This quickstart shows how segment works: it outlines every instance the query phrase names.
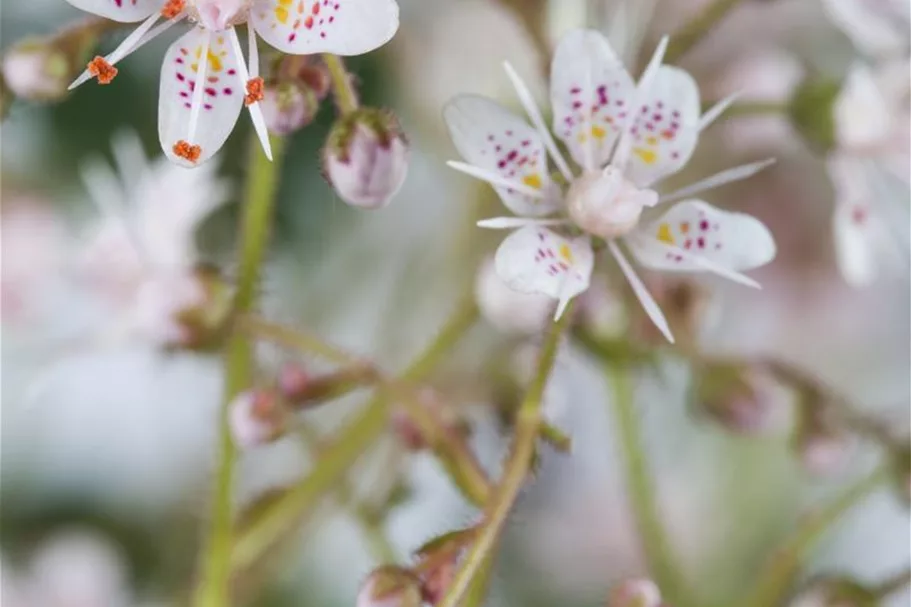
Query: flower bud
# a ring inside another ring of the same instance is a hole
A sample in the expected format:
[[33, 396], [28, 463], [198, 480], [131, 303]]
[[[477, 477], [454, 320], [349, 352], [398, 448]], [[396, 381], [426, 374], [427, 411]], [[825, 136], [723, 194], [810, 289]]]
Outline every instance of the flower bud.
[[855, 581], [840, 577], [822, 577], [811, 581], [788, 602], [789, 607], [875, 607], [878, 603], [875, 594]]
[[317, 114], [319, 107], [319, 101], [312, 91], [293, 82], [285, 82], [280, 84], [267, 87], [261, 105], [266, 125], [271, 133], [282, 136], [290, 134], [309, 125]]
[[[192, 350], [207, 350], [218, 347], [231, 311], [232, 299], [232, 291], [228, 284], [223, 280], [217, 270], [211, 267], [201, 265], [190, 275], [193, 285], [187, 285], [187, 299], [182, 307], [176, 310], [175, 318], [180, 327], [180, 339], [169, 344]], [[189, 296], [192, 287], [193, 298]]]
[[[437, 419], [442, 430], [447, 432], [451, 432], [463, 437], [467, 436], [469, 430], [463, 419], [458, 416], [453, 408], [446, 406], [440, 399], [437, 393], [430, 389], [426, 389], [419, 392], [420, 404], [427, 409], [430, 415]], [[427, 437], [422, 429], [409, 412], [400, 407], [393, 411], [391, 418], [392, 429], [406, 448], [413, 451], [420, 451], [428, 448], [431, 437]]]
[[377, 210], [387, 205], [403, 184], [407, 173], [408, 145], [394, 115], [386, 111], [370, 108], [363, 108], [339, 119], [333, 127], [323, 153], [323, 168], [326, 179], [344, 201], [353, 206]]
[[761, 364], [748, 365], [717, 363], [711, 363], [702, 368], [696, 380], [697, 403], [702, 410], [723, 426], [734, 432], [753, 435], [764, 434], [783, 428], [786, 399], [783, 387], [768, 368]]
[[655, 583], [647, 579], [632, 579], [623, 582], [613, 589], [606, 607], [661, 607], [662, 603], [661, 594], [659, 589]]
[[272, 442], [284, 434], [289, 421], [289, 415], [279, 395], [273, 390], [257, 390], [244, 392], [238, 395], [229, 406], [229, 424], [234, 442], [242, 449], [251, 449]]
[[587, 173], [573, 182], [567, 195], [567, 207], [570, 217], [581, 229], [591, 234], [610, 239], [625, 235], [635, 228], [645, 207], [654, 205], [658, 200], [658, 194], [652, 190], [638, 188], [624, 177], [622, 171], [609, 165], [604, 171]]
[[70, 60], [61, 50], [57, 49], [47, 39], [31, 39], [18, 44], [4, 54], [2, 67], [4, 80], [8, 88], [18, 97], [32, 101], [55, 101], [64, 97], [71, 77]]
[[789, 104], [789, 113], [792, 123], [810, 147], [822, 153], [827, 153], [836, 146], [836, 130], [835, 105], [841, 90], [841, 82], [829, 80], [807, 80], [797, 88]]
[[395, 566], [385, 566], [374, 570], [363, 583], [357, 597], [356, 607], [422, 607], [422, 601], [420, 580], [409, 571]]
[[315, 56], [309, 55], [282, 55], [278, 60], [273, 71], [277, 82], [292, 82], [312, 92], [318, 101], [325, 99], [331, 90], [331, 77], [327, 67], [323, 61]]
[[515, 291], [504, 282], [496, 271], [493, 256], [486, 259], [479, 268], [475, 284], [475, 297], [483, 317], [499, 329], [508, 333], [531, 334], [539, 333], [549, 323], [554, 311], [554, 300], [543, 295]]
[[851, 434], [835, 422], [827, 408], [812, 402], [804, 407], [802, 423], [796, 437], [796, 446], [802, 466], [810, 473], [816, 475], [829, 475], [841, 469], [846, 462], [854, 446]]
[[279, 374], [277, 383], [280, 391], [284, 399], [288, 401], [295, 401], [306, 398], [311, 380], [310, 374], [305, 370], [303, 366], [297, 363], [287, 363], [281, 370]]

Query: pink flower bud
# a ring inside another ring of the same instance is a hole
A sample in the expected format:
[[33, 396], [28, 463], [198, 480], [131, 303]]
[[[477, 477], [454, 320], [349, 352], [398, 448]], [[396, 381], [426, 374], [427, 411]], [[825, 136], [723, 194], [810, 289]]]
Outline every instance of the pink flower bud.
[[353, 206], [370, 209], [378, 209], [387, 205], [403, 185], [407, 172], [408, 145], [393, 114], [380, 110], [365, 107], [342, 118], [335, 124], [323, 153], [323, 168], [326, 179], [345, 202]]
[[768, 368], [760, 364], [750, 365], [722, 364], [708, 364], [697, 379], [697, 392], [701, 409], [726, 428], [734, 432], [753, 435], [765, 434], [784, 429], [787, 416], [788, 393]]
[[297, 401], [307, 396], [307, 389], [311, 382], [311, 376], [307, 372], [302, 365], [295, 363], [287, 363], [281, 370], [278, 377], [278, 386], [281, 393], [284, 398], [289, 401]]
[[483, 317], [495, 326], [505, 332], [525, 334], [532, 334], [540, 332], [552, 318], [555, 305], [552, 299], [543, 295], [518, 292], [508, 286], [500, 277], [495, 268], [493, 257], [488, 257], [480, 267], [475, 284], [475, 296]]
[[840, 431], [808, 433], [800, 438], [798, 446], [800, 460], [804, 468], [811, 474], [818, 476], [826, 476], [836, 473], [844, 467], [853, 449], [853, 442], [848, 434]]
[[288, 422], [288, 415], [284, 406], [277, 393], [266, 390], [258, 390], [245, 392], [238, 395], [230, 405], [229, 422], [233, 439], [238, 446], [243, 449], [251, 449], [274, 441], [284, 433]]
[[369, 575], [362, 585], [357, 597], [356, 607], [422, 607], [422, 602], [420, 581], [410, 571], [392, 566], [377, 568]]
[[288, 135], [310, 124], [315, 116], [319, 108], [319, 103], [313, 92], [294, 83], [289, 82], [274, 86], [266, 87], [265, 95], [261, 105], [268, 130], [277, 135]]
[[623, 582], [613, 589], [606, 607], [662, 607], [661, 593], [656, 584], [650, 580], [646, 579], [631, 579]]
[[55, 101], [65, 96], [70, 78], [70, 66], [67, 57], [47, 40], [31, 40], [19, 44], [7, 52], [3, 58], [3, 77], [8, 88], [18, 97], [33, 101]]

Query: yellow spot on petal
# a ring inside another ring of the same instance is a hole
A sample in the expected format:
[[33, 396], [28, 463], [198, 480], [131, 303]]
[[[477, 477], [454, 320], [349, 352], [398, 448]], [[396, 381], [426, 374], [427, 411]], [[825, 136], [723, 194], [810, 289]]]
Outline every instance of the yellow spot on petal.
[[642, 161], [649, 165], [655, 164], [657, 162], [658, 158], [657, 154], [654, 151], [642, 148], [635, 148], [633, 151]]
[[665, 223], [661, 223], [658, 229], [657, 237], [659, 241], [672, 245], [676, 243], [671, 232], [669, 224]]
[[526, 185], [535, 189], [540, 189], [543, 184], [540, 175], [536, 174], [531, 174], [524, 177], [522, 181]]
[[276, 20], [283, 25], [287, 24], [289, 15], [287, 8], [281, 6], [277, 6], [274, 10]]
[[652, 136], [650, 136], [646, 138], [646, 142], [648, 145], [653, 146], [657, 145], [658, 141], [657, 137]]
[[559, 246], [559, 253], [561, 257], [565, 260], [570, 263], [574, 263], [572, 252], [568, 244], [564, 243]]
[[606, 131], [604, 128], [597, 126], [592, 126], [591, 133], [594, 138], [600, 140], [604, 139], [606, 135]]

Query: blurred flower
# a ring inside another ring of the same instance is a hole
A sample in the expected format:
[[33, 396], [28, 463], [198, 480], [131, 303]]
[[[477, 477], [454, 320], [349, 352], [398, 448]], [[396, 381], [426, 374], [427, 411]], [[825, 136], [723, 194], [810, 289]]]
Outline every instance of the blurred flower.
[[275, 391], [264, 389], [244, 392], [238, 395], [229, 406], [229, 422], [233, 439], [236, 445], [242, 449], [251, 449], [272, 442], [284, 434], [289, 420], [289, 415], [280, 397]]
[[771, 370], [761, 364], [747, 365], [738, 364], [710, 363], [700, 369], [696, 381], [697, 398], [702, 410], [731, 431], [747, 434], [762, 434], [783, 429], [788, 398], [784, 389]]
[[307, 397], [307, 390], [311, 382], [311, 376], [302, 365], [295, 363], [288, 363], [281, 368], [277, 381], [278, 388], [283, 398], [289, 401], [295, 401]]
[[826, 576], [813, 580], [788, 603], [789, 607], [876, 607], [879, 603], [874, 594], [855, 581], [846, 578]]
[[341, 198], [350, 205], [363, 208], [375, 209], [385, 207], [400, 189], [407, 175], [408, 161], [408, 147], [395, 116], [387, 111], [370, 108], [361, 108], [339, 119], [333, 127], [323, 153], [324, 175]]
[[655, 583], [647, 579], [631, 579], [623, 582], [613, 589], [606, 607], [661, 607], [662, 604], [660, 591]]
[[[102, 84], [108, 84], [117, 74], [117, 63], [173, 25], [188, 19], [196, 25], [170, 47], [164, 58], [159, 103], [159, 135], [162, 147], [171, 160], [185, 166], [195, 166], [212, 157], [221, 147], [235, 126], [244, 105], [248, 106], [255, 129], [267, 156], [271, 158], [267, 129], [260, 103], [264, 97], [264, 80], [259, 74], [257, 35], [281, 52], [298, 55], [324, 52], [355, 56], [371, 51], [390, 40], [398, 28], [398, 6], [394, 0], [323, 0], [300, 6], [301, 15], [292, 15], [288, 0], [137, 0], [130, 3], [112, 3], [108, 0], [67, 0], [74, 6], [106, 18], [121, 22], [143, 22], [112, 54], [93, 59], [84, 73], [72, 84], [73, 88], [95, 77]], [[245, 60], [235, 26], [248, 23], [248, 59]], [[154, 28], [159, 19], [167, 20]]]
[[319, 107], [319, 103], [315, 95], [309, 89], [305, 89], [295, 83], [286, 82], [275, 86], [267, 86], [262, 109], [267, 128], [271, 133], [281, 136], [288, 135], [306, 126], [313, 120]]
[[[555, 133], [563, 140], [575, 161], [586, 170], [577, 178], [558, 149], [528, 89], [511, 67], [506, 68], [532, 121], [535, 129], [491, 100], [475, 96], [458, 96], [445, 109], [445, 118], [457, 150], [470, 164], [451, 162], [450, 166], [493, 184], [505, 205], [519, 216], [480, 221], [482, 228], [518, 229], [505, 239], [496, 254], [496, 270], [508, 285], [522, 292], [539, 293], [558, 300], [557, 317], [571, 300], [588, 288], [594, 263], [593, 238], [603, 239], [646, 311], [668, 340], [673, 341], [666, 319], [621, 250], [619, 240], [629, 247], [639, 262], [650, 268], [671, 271], [709, 271], [755, 287], [756, 283], [738, 272], [767, 264], [775, 255], [775, 245], [766, 227], [750, 216], [722, 211], [690, 197], [721, 184], [748, 177], [768, 165], [768, 161], [733, 168], [663, 197], [650, 188], [655, 182], [681, 169], [691, 157], [701, 130], [714, 121], [732, 100], [724, 100], [702, 116], [696, 83], [687, 72], [661, 64], [666, 42], [661, 44], [637, 86], [605, 39], [599, 32], [583, 30], [568, 34], [557, 48], [553, 63], [551, 86]], [[642, 212], [658, 203], [686, 199], [658, 219], [639, 224]], [[563, 178], [570, 184], [565, 196], [548, 171], [546, 151], [550, 153]], [[586, 234], [570, 239], [550, 230], [545, 226], [569, 226], [581, 229]], [[541, 219], [561, 209], [568, 213], [566, 218]]]
[[44, 41], [26, 41], [17, 45], [5, 53], [3, 59], [3, 76], [7, 86], [17, 96], [24, 99], [39, 101], [55, 100], [65, 95], [70, 74], [67, 68], [67, 57], [60, 51], [53, 48]]
[[543, 295], [517, 291], [506, 284], [496, 271], [493, 258], [489, 257], [480, 265], [475, 284], [475, 296], [481, 312], [485, 319], [502, 331], [523, 334], [534, 334], [540, 332], [546, 325], [553, 312], [553, 300]]
[[387, 566], [374, 570], [363, 583], [357, 597], [356, 607], [420, 607], [423, 603], [421, 595], [421, 587], [419, 579], [408, 571], [397, 567]]
[[906, 0], [824, 0], [824, 5], [832, 21], [850, 37], [854, 44], [867, 54], [881, 56], [908, 50], [909, 30], [911, 23], [911, 8]]

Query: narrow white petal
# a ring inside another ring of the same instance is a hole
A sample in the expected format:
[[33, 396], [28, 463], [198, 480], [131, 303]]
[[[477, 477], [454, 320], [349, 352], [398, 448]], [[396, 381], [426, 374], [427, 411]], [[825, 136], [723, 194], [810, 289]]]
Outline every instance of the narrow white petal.
[[128, 130], [116, 132], [112, 139], [113, 157], [125, 191], [136, 187], [142, 180], [148, 169], [148, 160], [139, 137], [134, 131]]
[[522, 104], [533, 124], [541, 136], [548, 151], [564, 178], [570, 183], [573, 179], [573, 175], [567, 162], [559, 150], [551, 133], [546, 126], [544, 119], [527, 86], [509, 62], [504, 62], [504, 68], [513, 85]]
[[[648, 94], [648, 90], [662, 63], [668, 44], [669, 36], [663, 36], [638, 82], [636, 90], [636, 102], [632, 104], [630, 108], [637, 108], [640, 104], [641, 99]], [[628, 162], [632, 147], [632, 137], [630, 131], [637, 115], [635, 111], [631, 111], [623, 126], [623, 133], [618, 142], [611, 164], [623, 170]]]
[[210, 45], [210, 33], [206, 30], [203, 36], [200, 57], [195, 82], [195, 87], [193, 93], [191, 111], [188, 127], [187, 141], [192, 144], [194, 141], [200, 113], [202, 108], [204, 91], [206, 87], [206, 78], [209, 64], [208, 57]]
[[481, 220], [476, 223], [478, 227], [490, 229], [512, 229], [519, 228], [531, 225], [544, 226], [559, 226], [568, 224], [567, 220], [557, 219], [537, 219], [517, 217], [499, 217]]
[[616, 260], [620, 268], [649, 317], [670, 343], [674, 343], [674, 339], [664, 315], [660, 308], [619, 248], [614, 240], [610, 240], [607, 244], [610, 251]]
[[748, 178], [775, 163], [775, 157], [727, 169], [694, 183], [664, 195], [660, 198], [659, 203], [671, 202], [694, 196], [701, 193], [723, 185]]
[[742, 95], [742, 91], [737, 91], [718, 102], [702, 115], [699, 124], [699, 130], [701, 131], [705, 129], [713, 123], [719, 117]]
[[122, 202], [128, 198], [123, 186], [108, 165], [101, 160], [93, 159], [81, 164], [80, 171], [82, 180], [91, 200], [106, 217], [118, 218], [123, 216], [123, 209]]
[[543, 192], [520, 183], [513, 182], [493, 172], [472, 165], [457, 161], [447, 161], [447, 165], [454, 169], [494, 185], [511, 189], [524, 195], [535, 198], [544, 198]]
[[[247, 106], [251, 116], [255, 131], [259, 139], [264, 152], [267, 158], [272, 162], [273, 158], [269, 136], [265, 121], [259, 101]], [[236, 29], [232, 27], [228, 32], [228, 36], [237, 61], [238, 68], [237, 75], [240, 81], [241, 90], [245, 90], [251, 76], [246, 64]]]
[[252, 26], [248, 25], [247, 29], [248, 35], [249, 70], [251, 78], [255, 78], [258, 77], [260, 72], [260, 66], [258, 44], [257, 36], [255, 30]]
[[108, 61], [112, 64], [117, 63], [135, 49], [142, 38], [155, 24], [162, 16], [157, 11], [138, 27], [112, 52]]

